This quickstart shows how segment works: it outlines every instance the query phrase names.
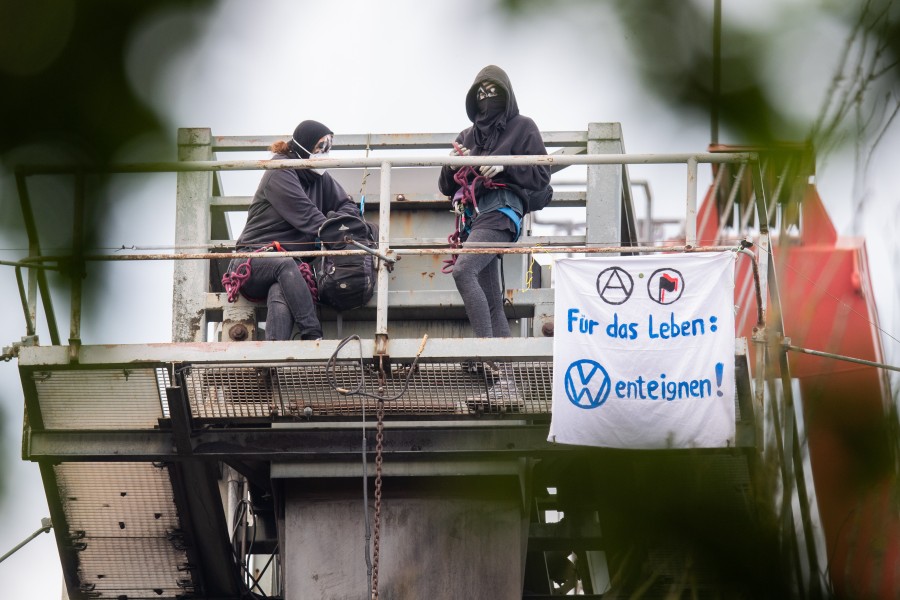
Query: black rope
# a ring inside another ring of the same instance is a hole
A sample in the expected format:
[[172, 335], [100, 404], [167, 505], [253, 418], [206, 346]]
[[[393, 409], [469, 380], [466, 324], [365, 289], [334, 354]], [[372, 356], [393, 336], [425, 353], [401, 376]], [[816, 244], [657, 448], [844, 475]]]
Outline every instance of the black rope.
[[[326, 364], [326, 379], [331, 388], [341, 394], [347, 396], [359, 395], [365, 397], [386, 402], [397, 400], [406, 393], [412, 376], [415, 371], [419, 357], [424, 348], [428, 335], [424, 336], [420, 348], [408, 370], [403, 380], [403, 384], [399, 392], [393, 396], [387, 397], [365, 392], [365, 369], [361, 349], [361, 338], [357, 335], [353, 335], [341, 340]], [[356, 386], [349, 390], [338, 385], [334, 373], [338, 354], [349, 342], [354, 340], [358, 341], [360, 348], [359, 364], [360, 370], [360, 379]]]

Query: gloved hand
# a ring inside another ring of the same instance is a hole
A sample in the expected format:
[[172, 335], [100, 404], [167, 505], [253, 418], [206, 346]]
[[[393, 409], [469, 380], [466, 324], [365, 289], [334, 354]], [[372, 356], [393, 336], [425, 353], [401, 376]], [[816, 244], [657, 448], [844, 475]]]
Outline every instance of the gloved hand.
[[504, 170], [504, 166], [500, 165], [489, 165], [479, 167], [480, 174], [486, 178], [490, 179], [502, 172]]
[[[463, 146], [459, 145], [454, 145], [454, 148], [450, 151], [450, 156], [466, 156], [470, 155], [470, 149]], [[459, 166], [450, 166], [452, 171], [458, 170]], [[459, 151], [457, 151], [457, 146], [458, 146]]]

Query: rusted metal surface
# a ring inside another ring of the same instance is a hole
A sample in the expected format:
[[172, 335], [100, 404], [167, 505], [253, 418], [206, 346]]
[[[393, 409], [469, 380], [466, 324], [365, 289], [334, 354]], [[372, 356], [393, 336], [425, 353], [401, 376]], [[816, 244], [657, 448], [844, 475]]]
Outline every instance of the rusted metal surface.
[[[589, 246], [579, 247], [565, 246], [561, 247], [545, 246], [515, 247], [482, 247], [468, 246], [452, 250], [456, 254], [616, 254], [627, 252], [633, 253], [712, 252], [736, 251], [740, 248], [734, 245], [689, 247], [684, 245], [673, 245], [669, 246], [617, 246], [605, 247]], [[152, 260], [207, 260], [227, 258], [252, 258], [256, 260], [281, 257], [308, 258], [323, 256], [341, 256], [360, 255], [368, 252], [360, 250], [313, 250], [309, 251], [256, 253], [251, 252], [215, 253], [122, 254], [108, 255], [86, 255], [84, 261], [129, 261]], [[390, 250], [397, 255], [448, 255], [452, 249], [448, 248], [407, 248]], [[48, 255], [39, 257], [31, 257], [23, 260], [29, 262], [55, 262], [69, 260], [67, 255]]]
[[249, 338], [249, 333], [248, 328], [242, 324], [236, 324], [231, 327], [228, 332], [229, 337], [234, 341], [243, 341]]
[[759, 274], [759, 268], [756, 255], [746, 248], [742, 248], [738, 253], [749, 257], [752, 269], [754, 287], [756, 294], [757, 318], [756, 326], [760, 328], [765, 327], [764, 304], [763, 304], [761, 284]]
[[[415, 148], [420, 149], [440, 149], [449, 148], [458, 134], [454, 133], [411, 133], [389, 134], [353, 134], [335, 135], [333, 148], [339, 150], [382, 150]], [[275, 142], [290, 139], [290, 134], [282, 136], [215, 136], [212, 143], [214, 151], [265, 151]], [[542, 133], [543, 142], [549, 147], [571, 147], [584, 146], [586, 142], [585, 131], [551, 131]]]
[[[65, 346], [21, 346], [18, 357], [20, 369], [31, 371], [52, 367], [63, 369], [115, 365], [125, 367], [137, 365], [162, 366], [176, 362], [208, 364], [233, 364], [246, 362], [270, 364], [292, 361], [306, 362], [327, 360], [336, 350], [339, 340], [321, 340], [317, 341], [263, 341], [99, 345], [83, 345], [80, 354], [80, 366], [69, 365]], [[439, 361], [460, 361], [480, 356], [513, 361], [550, 360], [553, 354], [551, 338], [532, 338], [524, 345], [521, 338], [429, 338], [428, 346], [422, 360]], [[392, 358], [396, 360], [412, 359], [418, 351], [420, 339], [393, 339], [391, 345]], [[362, 339], [362, 355], [368, 357], [375, 356], [375, 344], [373, 339]]]
[[24, 166], [17, 169], [17, 174], [26, 175], [81, 173], [138, 173], [171, 172], [179, 173], [194, 172], [241, 171], [311, 168], [378, 168], [388, 163], [391, 167], [459, 166], [471, 166], [475, 167], [487, 165], [522, 166], [622, 165], [631, 164], [682, 164], [692, 160], [698, 163], [736, 163], [756, 160], [755, 153], [683, 153], [679, 154], [613, 154], [502, 156], [472, 156], [359, 158], [284, 160], [235, 160], [231, 161], [201, 160], [184, 162], [130, 163], [78, 167], [64, 166]]
[[[173, 275], [172, 318], [172, 340], [179, 342], [202, 341], [206, 335], [206, 314], [203, 308], [203, 294], [207, 289], [209, 278], [209, 261], [175, 263]], [[202, 170], [188, 170], [177, 172], [174, 243], [179, 244], [191, 243], [210, 235], [211, 213], [208, 207], [208, 200], [213, 194], [213, 178], [210, 173]], [[179, 130], [178, 158], [183, 166], [207, 161], [213, 156], [209, 143], [211, 135], [210, 129], [197, 128]]]

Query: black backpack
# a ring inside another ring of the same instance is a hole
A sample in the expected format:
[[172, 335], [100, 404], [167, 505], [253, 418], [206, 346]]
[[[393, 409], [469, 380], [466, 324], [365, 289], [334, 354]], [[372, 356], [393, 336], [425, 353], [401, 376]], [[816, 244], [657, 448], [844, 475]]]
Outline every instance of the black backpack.
[[525, 197], [525, 212], [528, 213], [537, 211], [547, 206], [550, 202], [553, 195], [553, 188], [549, 185], [540, 190], [523, 190]]
[[[370, 254], [345, 256], [322, 256], [315, 261], [315, 277], [318, 290], [319, 301], [341, 311], [350, 310], [365, 305], [374, 294], [377, 271], [376, 258]], [[318, 237], [322, 250], [360, 249], [347, 241], [348, 237], [371, 248], [377, 248], [377, 227], [356, 215], [329, 213], [329, 217], [319, 228]]]

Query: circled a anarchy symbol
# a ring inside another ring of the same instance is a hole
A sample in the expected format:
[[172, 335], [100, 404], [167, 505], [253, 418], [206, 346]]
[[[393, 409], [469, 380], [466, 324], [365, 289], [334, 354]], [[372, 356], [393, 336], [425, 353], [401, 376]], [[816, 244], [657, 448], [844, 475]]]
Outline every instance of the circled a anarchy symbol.
[[600, 272], [597, 278], [596, 285], [599, 296], [605, 302], [612, 305], [620, 305], [627, 301], [633, 292], [634, 286], [634, 282], [632, 276], [625, 270], [620, 267], [610, 267]]

